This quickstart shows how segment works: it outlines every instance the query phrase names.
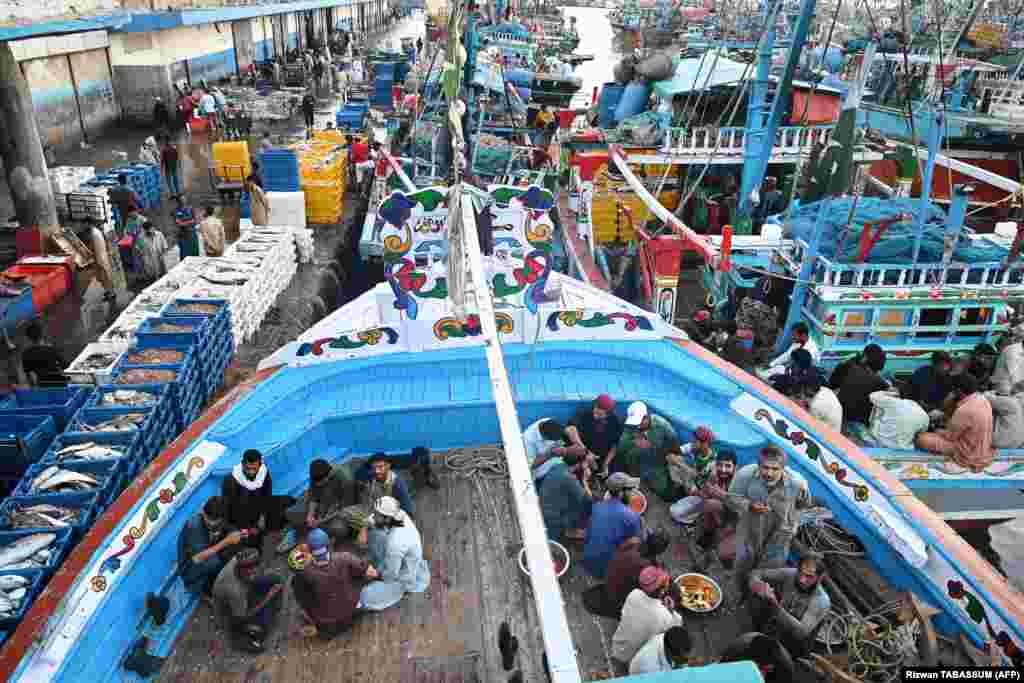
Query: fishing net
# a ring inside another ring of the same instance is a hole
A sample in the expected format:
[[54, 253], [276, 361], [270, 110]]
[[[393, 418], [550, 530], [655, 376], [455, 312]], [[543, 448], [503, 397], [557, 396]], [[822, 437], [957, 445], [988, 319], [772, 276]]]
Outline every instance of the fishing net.
[[[864, 224], [904, 217], [900, 221], [888, 227], [870, 251], [868, 261], [875, 263], [898, 264], [912, 264], [915, 239], [914, 216], [920, 210], [920, 201], [915, 199], [884, 199], [863, 197], [858, 200], [851, 220], [850, 213], [852, 198], [843, 198], [811, 203], [793, 210], [791, 223], [786, 228], [787, 236], [810, 243], [812, 234], [817, 227], [819, 210], [827, 204], [821, 226], [822, 232], [819, 241], [819, 254], [836, 262], [856, 262]], [[930, 203], [924, 210], [924, 224], [918, 263], [940, 263], [943, 259], [946, 213]], [[953, 250], [953, 261], [971, 263], [998, 262], [1008, 254], [1007, 250], [991, 242], [970, 241], [962, 232]], [[873, 225], [870, 229], [873, 236], [878, 227]]]
[[620, 123], [617, 130], [623, 141], [641, 145], [655, 145], [662, 141], [662, 129], [667, 126], [668, 121], [666, 116], [653, 111], [648, 111], [628, 118]]
[[487, 176], [498, 176], [510, 171], [525, 170], [527, 159], [522, 155], [514, 155], [513, 147], [503, 139], [487, 134], [474, 136], [474, 142], [476, 146], [473, 170], [476, 174]]

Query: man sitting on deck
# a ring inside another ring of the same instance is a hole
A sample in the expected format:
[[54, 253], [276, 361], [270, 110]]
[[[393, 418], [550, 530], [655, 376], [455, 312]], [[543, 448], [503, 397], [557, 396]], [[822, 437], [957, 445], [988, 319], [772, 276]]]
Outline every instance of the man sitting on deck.
[[178, 570], [186, 589], [194, 593], [209, 594], [215, 579], [223, 568], [238, 550], [237, 546], [245, 539], [245, 533], [228, 527], [225, 517], [225, 505], [222, 497], [214, 496], [206, 501], [201, 512], [186, 523], [178, 538]]
[[565, 429], [565, 434], [571, 443], [585, 448], [589, 455], [595, 456], [593, 466], [605, 475], [622, 469], [616, 463], [617, 447], [623, 431], [621, 419], [615, 414], [615, 402], [605, 393], [595, 399], [591, 406], [580, 408]]
[[645, 643], [655, 636], [664, 633], [673, 627], [682, 625], [682, 616], [675, 610], [677, 601], [671, 596], [673, 584], [670, 575], [662, 568], [652, 566], [644, 569], [640, 576], [640, 587], [629, 594], [623, 607], [621, 620], [612, 638], [612, 659], [619, 675], [623, 674], [627, 671], [629, 664]]
[[[402, 510], [409, 516], [415, 515], [415, 505], [407, 484], [393, 469], [391, 461], [385, 453], [379, 451], [355, 471], [354, 479], [358, 492], [358, 503], [343, 509], [340, 514], [341, 519], [348, 526], [348, 536], [355, 536], [358, 546], [366, 546], [368, 539], [368, 531], [373, 523], [372, 513], [379, 500], [384, 497], [391, 497], [397, 500]], [[347, 470], [346, 466], [339, 473], [342, 477]]]
[[953, 381], [951, 373], [953, 365], [953, 358], [946, 351], [935, 351], [932, 355], [930, 364], [919, 368], [911, 375], [907, 392], [905, 397], [918, 403], [927, 411], [941, 409], [953, 386]]
[[669, 544], [668, 537], [660, 531], [651, 531], [644, 542], [638, 537], [631, 537], [621, 544], [608, 566], [606, 582], [585, 590], [582, 597], [584, 605], [592, 614], [617, 619], [621, 617], [622, 608], [628, 595], [639, 586], [639, 575], [647, 566], [657, 565], [657, 559], [667, 548]]
[[670, 478], [667, 457], [670, 453], [679, 453], [680, 449], [679, 439], [671, 423], [661, 416], [650, 414], [645, 403], [637, 401], [629, 406], [624, 431], [617, 449], [618, 457], [624, 470], [631, 475], [640, 478], [658, 495], [665, 500], [673, 501], [676, 487]]
[[568, 454], [548, 461], [554, 463], [537, 482], [538, 496], [545, 525], [550, 539], [557, 541], [563, 538], [572, 541], [582, 541], [585, 537], [583, 526], [589, 516], [593, 501], [593, 494], [588, 483], [588, 473], [586, 460], [577, 455]]
[[1015, 396], [1005, 394], [1000, 390], [985, 393], [985, 395], [992, 407], [994, 424], [992, 444], [995, 449], [1014, 449], [1024, 447], [1024, 407], [1021, 403], [1022, 393]]
[[795, 668], [791, 656], [784, 646], [776, 639], [759, 632], [750, 632], [741, 635], [725, 649], [719, 661], [723, 663], [751, 661], [757, 666], [766, 683], [792, 683], [795, 679]]
[[1000, 352], [991, 376], [991, 382], [995, 388], [1008, 392], [1019, 390], [1019, 386], [1024, 380], [1024, 324], [1019, 324], [1010, 329], [1005, 338], [1006, 342]]
[[835, 392], [818, 376], [804, 377], [802, 383], [794, 388], [792, 397], [795, 402], [806, 410], [814, 417], [838, 432], [842, 432], [843, 424], [843, 408]]
[[746, 585], [747, 576], [752, 568], [775, 568], [783, 566], [788, 556], [792, 540], [797, 530], [799, 518], [799, 509], [809, 507], [811, 501], [807, 484], [803, 477], [785, 467], [787, 453], [773, 446], [767, 446], [761, 450], [758, 463], [745, 466], [738, 471], [730, 487], [725, 504], [739, 516], [736, 537], [737, 550], [736, 577], [741, 588]]
[[238, 647], [252, 653], [263, 653], [266, 637], [281, 609], [284, 589], [287, 584], [283, 578], [275, 574], [258, 575], [260, 555], [256, 549], [246, 548], [236, 555], [219, 574], [213, 586], [213, 597], [220, 606], [226, 609], [230, 622], [230, 629]]
[[957, 375], [954, 393], [956, 401], [955, 408], [945, 428], [934, 432], [922, 432], [917, 436], [916, 443], [919, 448], [945, 456], [954, 464], [974, 472], [981, 472], [993, 462], [995, 454], [992, 447], [993, 427], [993, 413], [992, 406], [982, 393], [978, 392], [977, 382], [971, 374]]
[[608, 492], [605, 499], [593, 505], [590, 522], [587, 532], [582, 564], [592, 576], [601, 579], [606, 577], [608, 565], [618, 548], [628, 537], [643, 537], [643, 526], [639, 513], [631, 509], [628, 504], [633, 494], [639, 486], [639, 480], [622, 473], [615, 473], [609, 477], [605, 484]]
[[294, 587], [297, 599], [306, 621], [315, 627], [320, 637], [326, 640], [333, 638], [349, 629], [360, 612], [360, 593], [354, 581], [364, 577], [370, 579], [377, 578], [378, 574], [374, 567], [366, 561], [346, 552], [331, 552], [329, 536], [320, 529], [314, 529], [307, 535], [307, 543], [310, 556], [301, 566]]
[[816, 344], [810, 337], [809, 329], [805, 322], [797, 322], [792, 329], [792, 342], [789, 348], [771, 361], [765, 370], [759, 373], [762, 379], [771, 379], [778, 375], [785, 374], [787, 368], [791, 361], [792, 354], [799, 349], [807, 351], [811, 357], [811, 364], [815, 366], [820, 358], [820, 352]]
[[695, 496], [707, 481], [711, 479], [717, 452], [713, 448], [714, 434], [708, 427], [700, 426], [694, 430], [694, 440], [679, 449], [679, 453], [669, 453], [666, 457], [669, 476], [677, 490], [688, 496]]
[[430, 564], [424, 559], [421, 536], [410, 517], [401, 509], [396, 498], [385, 496], [377, 500], [373, 514], [374, 527], [370, 530], [369, 545], [370, 562], [379, 568], [379, 580], [365, 586], [359, 599], [362, 608], [372, 611], [381, 611], [396, 604], [408, 593], [423, 593], [430, 584]]
[[777, 636], [793, 658], [805, 657], [811, 648], [818, 629], [831, 607], [830, 598], [820, 583], [823, 568], [821, 557], [809, 552], [802, 557], [797, 568], [761, 569], [751, 573], [748, 586], [751, 592], [760, 599], [754, 613], [755, 625], [760, 632]]
[[869, 427], [862, 437], [863, 442], [873, 446], [907, 450], [913, 450], [915, 446], [915, 439], [919, 433], [927, 431], [930, 423], [929, 416], [919, 404], [907, 397], [908, 385], [904, 385], [898, 389], [871, 392], [869, 399], [873, 406]]
[[277, 549], [278, 553], [285, 553], [292, 549], [309, 530], [322, 529], [335, 542], [346, 540], [350, 532], [348, 524], [340, 516], [344, 509], [356, 503], [357, 493], [355, 482], [344, 480], [326, 460], [318, 459], [310, 463], [310, 487], [305, 496], [284, 513], [289, 526]]
[[225, 478], [222, 487], [222, 494], [226, 507], [226, 517], [229, 524], [237, 528], [248, 531], [245, 542], [247, 546], [262, 549], [263, 533], [268, 530], [279, 530], [282, 525], [282, 497], [272, 495], [272, 478], [260, 452], [251, 448], [243, 453], [242, 462], [236, 465], [229, 476]]
[[888, 389], [889, 385], [880, 375], [886, 364], [886, 355], [883, 349], [877, 345], [871, 344], [866, 347], [863, 354], [863, 362], [855, 364], [849, 367], [839, 389], [838, 394], [847, 426], [852, 432], [858, 433], [864, 430], [869, 421], [872, 407], [869, 397], [871, 393]]
[[725, 500], [736, 472], [736, 454], [730, 450], [720, 452], [715, 460], [712, 472], [698, 486], [695, 480], [688, 491], [689, 495], [679, 500], [670, 507], [670, 514], [675, 521], [685, 524], [690, 521], [693, 515], [697, 515], [697, 526], [691, 556], [698, 567], [704, 566], [711, 559], [708, 555], [717, 552], [722, 556], [721, 545], [725, 538], [732, 534], [735, 516], [725, 505]]
[[692, 640], [687, 630], [682, 626], [673, 626], [663, 633], [653, 637], [645, 643], [633, 658], [630, 664], [629, 671], [630, 675], [671, 671], [684, 668], [689, 664], [689, 658], [692, 648]]

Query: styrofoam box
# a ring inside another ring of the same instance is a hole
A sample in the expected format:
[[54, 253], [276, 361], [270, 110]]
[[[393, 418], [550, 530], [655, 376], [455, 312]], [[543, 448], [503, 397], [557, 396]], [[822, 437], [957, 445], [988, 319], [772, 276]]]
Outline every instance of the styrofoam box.
[[[64, 373], [73, 384], [110, 384], [113, 377], [113, 372], [116, 367], [121, 356], [129, 347], [128, 342], [112, 342], [106, 343], [94, 342], [87, 345], [65, 370]], [[114, 361], [105, 368], [93, 370], [78, 369], [77, 366], [96, 353], [112, 353], [116, 354]]]

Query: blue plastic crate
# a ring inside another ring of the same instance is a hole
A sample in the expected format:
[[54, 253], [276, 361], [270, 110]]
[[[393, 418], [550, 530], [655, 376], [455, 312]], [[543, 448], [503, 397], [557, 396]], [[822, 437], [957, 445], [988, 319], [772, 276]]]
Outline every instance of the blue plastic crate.
[[[176, 317], [180, 316], [189, 317], [202, 317], [214, 319], [221, 315], [226, 315], [229, 309], [228, 301], [224, 299], [175, 299], [167, 303], [161, 311], [161, 317]], [[192, 304], [203, 304], [213, 306], [217, 306], [217, 311], [213, 313], [194, 312], [182, 310], [181, 307]]]
[[[37, 570], [3, 570], [4, 573], [18, 571], [40, 571], [44, 577], [48, 577], [60, 565], [73, 543], [71, 528], [48, 531], [44, 533], [53, 533], [56, 537], [49, 547], [53, 552], [47, 564]], [[10, 531], [0, 531], [0, 550], [7, 546], [16, 542], [22, 538], [39, 532], [28, 530], [12, 530]]]
[[[114, 392], [128, 390], [146, 393], [153, 396], [152, 401], [140, 405], [139, 408], [157, 408], [168, 398], [168, 385], [163, 383], [148, 383], [150, 384], [118, 385], [101, 385], [86, 403], [86, 407], [93, 408], [119, 408], [128, 407], [132, 408], [136, 406], [124, 406], [106, 405], [101, 402], [105, 396]], [[163, 368], [164, 366], [148, 366], [128, 366], [132, 368], [141, 367], [151, 368], [158, 367]]]
[[[68, 524], [75, 536], [80, 537], [83, 532], [90, 527], [98, 512], [99, 493], [91, 491], [87, 492], [24, 496], [13, 496], [4, 501], [0, 506], [0, 530], [12, 530], [10, 517], [12, 512], [21, 508], [44, 504], [67, 507], [79, 510], [78, 519]], [[52, 531], [49, 527], [18, 529], [35, 531], [41, 533]]]
[[8, 475], [21, 473], [29, 466], [41, 458], [56, 435], [54, 419], [47, 415], [8, 415], [0, 417], [0, 472]]
[[92, 392], [92, 387], [79, 385], [70, 385], [61, 388], [17, 389], [11, 397], [12, 402], [0, 406], [0, 416], [15, 415], [49, 415], [53, 417], [56, 431], [60, 432], [64, 430], [70, 420], [84, 404]]
[[33, 604], [49, 577], [49, 572], [39, 569], [26, 569], [22, 570], [0, 570], [0, 576], [7, 575], [14, 575], [21, 576], [29, 580], [26, 590], [26, 594], [17, 610], [8, 617], [0, 618], [0, 630], [4, 631], [5, 640], [7, 631], [13, 631], [19, 624]]
[[21, 286], [20, 293], [12, 297], [0, 297], [0, 306], [2, 306], [2, 314], [0, 314], [0, 321], [8, 332], [13, 334], [20, 323], [30, 320], [37, 315], [32, 301], [33, 289], [31, 283], [26, 283]]
[[[108, 501], [112, 493], [121, 486], [121, 480], [127, 470], [133, 465], [124, 458], [110, 458], [105, 460], [97, 460], [62, 464], [59, 468], [88, 475], [99, 481], [99, 486], [89, 491], [95, 493], [104, 504]], [[31, 467], [14, 490], [14, 496], [51, 496], [54, 495], [32, 489], [32, 481], [48, 467], [53, 466], [39, 463]]]
[[[64, 435], [80, 435], [132, 433], [144, 436], [153, 417], [162, 412], [161, 407], [155, 408], [142, 408], [122, 407], [114, 408], [92, 408], [87, 406], [82, 408], [69, 425]], [[93, 426], [122, 415], [140, 413], [146, 416], [135, 430], [106, 430], [98, 431]]]
[[[57, 453], [66, 447], [86, 443], [91, 443], [116, 449], [122, 453], [117, 459], [137, 460], [141, 439], [138, 430], [129, 432], [66, 433], [58, 436], [40, 462], [45, 465], [58, 464], [58, 458]], [[62, 461], [67, 464], [86, 462], [91, 462], [80, 458], [67, 457]]]
[[[139, 349], [156, 348], [166, 348], [170, 346], [201, 346], [209, 331], [208, 318], [179, 316], [174, 318], [153, 317], [145, 320], [140, 324], [135, 333], [136, 345]], [[169, 324], [181, 326], [190, 326], [194, 328], [192, 332], [160, 332], [154, 331], [157, 326], [163, 324]]]

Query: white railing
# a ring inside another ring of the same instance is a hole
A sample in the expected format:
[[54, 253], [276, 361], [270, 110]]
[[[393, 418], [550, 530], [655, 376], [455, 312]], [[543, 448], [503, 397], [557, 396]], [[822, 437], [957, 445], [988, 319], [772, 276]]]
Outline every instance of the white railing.
[[[744, 141], [747, 129], [742, 127], [701, 127], [697, 128], [669, 128], [666, 132], [662, 153], [678, 155], [738, 156], [744, 154]], [[794, 156], [808, 153], [815, 143], [827, 143], [832, 134], [834, 126], [796, 126], [782, 127], [778, 129], [772, 151], [772, 156]]]

